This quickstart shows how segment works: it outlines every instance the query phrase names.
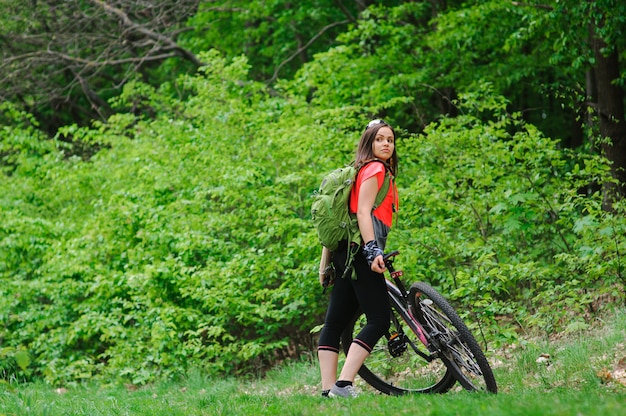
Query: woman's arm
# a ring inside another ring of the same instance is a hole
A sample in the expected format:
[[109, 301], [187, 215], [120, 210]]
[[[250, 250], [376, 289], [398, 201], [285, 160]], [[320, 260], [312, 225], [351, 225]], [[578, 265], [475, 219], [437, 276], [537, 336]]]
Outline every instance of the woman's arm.
[[319, 278], [320, 284], [324, 284], [325, 275], [325, 271], [328, 266], [330, 262], [330, 251], [327, 247], [322, 247], [322, 252], [320, 260], [319, 271]]
[[[358, 225], [364, 243], [367, 243], [375, 239], [375, 235], [373, 223], [371, 215], [378, 191], [378, 181], [375, 175], [367, 179], [361, 184], [358, 197], [357, 216]], [[382, 255], [378, 255], [371, 264], [371, 269], [376, 272], [381, 273], [385, 271], [385, 267]]]

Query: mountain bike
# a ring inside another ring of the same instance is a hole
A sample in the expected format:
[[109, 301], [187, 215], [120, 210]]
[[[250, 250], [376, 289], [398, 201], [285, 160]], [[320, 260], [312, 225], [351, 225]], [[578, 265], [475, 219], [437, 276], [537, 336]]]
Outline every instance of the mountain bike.
[[[364, 364], [359, 371], [359, 375], [371, 386], [383, 393], [391, 395], [398, 395], [410, 393], [446, 393], [458, 382], [467, 391], [483, 391], [493, 393], [497, 393], [497, 384], [491, 368], [481, 348], [471, 332], [447, 300], [428, 284], [421, 282], [413, 283], [407, 292], [400, 278], [404, 273], [394, 268], [393, 261], [399, 251], [394, 251], [384, 256], [384, 261], [390, 276], [386, 281], [390, 304], [390, 314], [391, 324], [389, 333], [379, 341]], [[354, 337], [366, 323], [365, 315], [359, 310], [340, 338], [346, 355]]]

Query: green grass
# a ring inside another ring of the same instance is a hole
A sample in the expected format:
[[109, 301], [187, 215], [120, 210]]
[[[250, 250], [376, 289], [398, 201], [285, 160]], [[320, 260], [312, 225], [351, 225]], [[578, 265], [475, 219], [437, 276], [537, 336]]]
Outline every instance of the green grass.
[[[458, 389], [443, 395], [419, 395], [392, 397], [377, 394], [359, 379], [356, 386], [363, 392], [359, 398], [352, 400], [323, 399], [319, 396], [317, 363], [312, 359], [286, 364], [261, 378], [236, 379], [232, 378], [216, 379], [207, 378], [198, 373], [191, 374], [183, 381], [156, 384], [135, 389], [118, 386], [79, 385], [62, 391], [44, 384], [17, 385], [8, 383], [0, 384], [0, 415], [282, 415], [352, 414], [357, 415], [515, 415], [626, 415], [626, 380], [619, 380], [619, 370], [626, 366], [626, 311], [621, 310], [590, 330], [548, 339], [527, 340], [517, 347], [505, 349], [490, 355], [501, 392], [496, 395], [467, 393]], [[550, 354], [548, 363], [536, 363], [540, 354]]]

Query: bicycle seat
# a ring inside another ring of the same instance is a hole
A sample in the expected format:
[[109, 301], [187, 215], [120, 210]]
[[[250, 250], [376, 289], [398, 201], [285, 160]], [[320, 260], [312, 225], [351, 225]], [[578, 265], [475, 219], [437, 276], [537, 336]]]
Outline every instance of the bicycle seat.
[[383, 260], [385, 261], [393, 257], [394, 257], [399, 254], [399, 251], [397, 250], [395, 250], [391, 252], [383, 255]]

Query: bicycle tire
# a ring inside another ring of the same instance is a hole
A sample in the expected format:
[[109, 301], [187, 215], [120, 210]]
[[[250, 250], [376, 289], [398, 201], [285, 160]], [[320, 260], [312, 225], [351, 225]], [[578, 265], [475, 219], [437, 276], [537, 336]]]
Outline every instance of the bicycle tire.
[[445, 361], [449, 369], [463, 388], [469, 391], [483, 391], [497, 394], [497, 384], [491, 368], [483, 351], [468, 328], [447, 300], [428, 284], [421, 282], [416, 282], [409, 288], [409, 301], [415, 316], [429, 334], [429, 341], [440, 353], [440, 358]]
[[[390, 332], [403, 333], [407, 336], [407, 349], [402, 355], [394, 357], [390, 354], [387, 340], [384, 336], [375, 346], [366, 361], [361, 367], [358, 373], [361, 378], [378, 391], [390, 395], [400, 395], [412, 393], [443, 393], [449, 390], [456, 382], [454, 375], [440, 359], [429, 362], [414, 351], [419, 346], [425, 350], [417, 336], [406, 323], [404, 319], [411, 319], [405, 308], [400, 307], [399, 310], [391, 309], [391, 325]], [[342, 344], [346, 355], [353, 339], [360, 330], [365, 321], [365, 315], [359, 310], [344, 331], [342, 335]], [[406, 314], [403, 319], [402, 314]]]

